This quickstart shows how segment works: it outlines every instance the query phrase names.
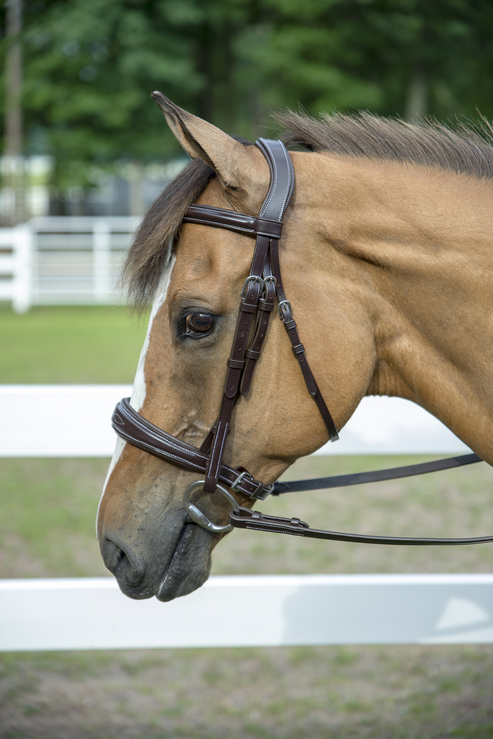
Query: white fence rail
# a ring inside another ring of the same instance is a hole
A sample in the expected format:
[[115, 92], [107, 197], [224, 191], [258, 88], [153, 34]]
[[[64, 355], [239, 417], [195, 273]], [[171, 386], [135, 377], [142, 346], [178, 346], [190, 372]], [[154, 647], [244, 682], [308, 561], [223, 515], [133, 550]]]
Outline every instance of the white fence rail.
[[121, 300], [117, 287], [118, 276], [123, 258], [140, 220], [132, 217], [46, 217], [33, 219], [27, 223], [11, 229], [0, 229], [0, 300], [11, 301], [15, 312], [25, 312], [33, 305], [80, 304], [111, 304]]
[[[0, 457], [88, 457], [111, 456], [115, 445], [115, 435], [110, 425], [111, 414], [118, 400], [131, 394], [131, 387], [123, 385], [0, 385], [0, 418], [4, 419], [0, 427]], [[337, 443], [325, 445], [317, 454], [458, 454], [470, 451], [463, 443], [435, 418], [419, 407], [401, 398], [364, 398]]]
[[[132, 601], [122, 595], [112, 578], [92, 578], [0, 581], [0, 651], [42, 650], [303, 645], [324, 644], [426, 644], [493, 643], [493, 575], [475, 575], [339, 575], [215, 577], [197, 592], [164, 605], [154, 600]], [[131, 390], [128, 386], [0, 386], [0, 457], [71, 456], [109, 456], [115, 444], [109, 421], [114, 404]], [[330, 447], [330, 453], [353, 454], [398, 453], [454, 453], [468, 450], [433, 418], [404, 400], [366, 398], [348, 425], [341, 441]]]
[[213, 577], [197, 592], [169, 603], [160, 603], [156, 600], [133, 601], [122, 595], [113, 579], [0, 580], [0, 651], [93, 649], [362, 644], [434, 644], [493, 643], [493, 575], [475, 575], [329, 575]]

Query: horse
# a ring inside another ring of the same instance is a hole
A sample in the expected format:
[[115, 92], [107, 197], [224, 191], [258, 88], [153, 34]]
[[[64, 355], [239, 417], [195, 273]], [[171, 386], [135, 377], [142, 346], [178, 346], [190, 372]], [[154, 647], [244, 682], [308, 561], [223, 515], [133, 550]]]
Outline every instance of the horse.
[[[340, 432], [365, 395], [397, 396], [415, 402], [437, 417], [488, 464], [493, 463], [493, 150], [487, 123], [479, 131], [464, 126], [453, 130], [433, 121], [416, 125], [366, 114], [311, 117], [289, 111], [278, 115], [296, 184], [285, 211], [279, 251], [285, 292], [292, 304], [303, 348], [335, 429]], [[200, 213], [219, 208], [245, 222], [257, 216], [272, 187], [272, 165], [262, 148], [228, 134], [175, 105], [160, 93], [152, 93], [174, 135], [191, 161], [152, 205], [139, 228], [123, 269], [123, 278], [134, 306], [152, 305], [147, 333], [138, 365], [129, 408], [152, 429], [162, 429], [185, 450], [196, 449], [216, 421], [237, 320], [239, 298], [256, 281], [247, 282], [255, 244], [241, 229], [212, 227], [206, 220], [186, 217], [196, 203]], [[199, 588], [209, 578], [212, 550], [227, 531], [228, 511], [238, 503], [249, 509], [254, 503], [237, 486], [223, 495], [210, 494], [216, 485], [197, 483], [203, 474], [118, 438], [99, 506], [97, 528], [102, 558], [126, 595], [138, 599], [153, 597], [165, 602]], [[268, 487], [297, 459], [310, 454], [327, 442], [331, 431], [306, 387], [306, 379], [285, 335], [283, 320], [271, 319], [250, 391], [230, 408], [231, 426], [221, 443], [225, 461], [241, 477], [245, 470]], [[197, 485], [196, 505], [219, 525], [205, 528], [190, 516], [191, 507], [184, 493]]]

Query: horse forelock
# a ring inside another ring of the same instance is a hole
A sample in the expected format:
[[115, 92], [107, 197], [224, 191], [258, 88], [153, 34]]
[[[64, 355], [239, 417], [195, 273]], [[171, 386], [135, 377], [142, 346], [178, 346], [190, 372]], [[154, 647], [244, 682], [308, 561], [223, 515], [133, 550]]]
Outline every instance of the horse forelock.
[[144, 217], [126, 257], [122, 272], [122, 284], [126, 289], [130, 304], [139, 309], [143, 309], [152, 302], [165, 269], [171, 258], [183, 218], [189, 206], [197, 200], [209, 183], [215, 176], [215, 171], [200, 159], [194, 159], [189, 163], [155, 200]]
[[283, 141], [287, 146], [304, 148], [314, 152], [326, 152], [358, 158], [389, 160], [449, 170], [458, 174], [466, 174], [478, 178], [493, 178], [493, 128], [485, 118], [482, 124], [469, 127], [461, 123], [454, 129], [431, 119], [417, 124], [395, 119], [382, 118], [367, 112], [350, 115], [338, 114], [322, 114], [317, 118], [288, 110], [274, 116], [284, 130]]
[[[145, 215], [137, 231], [124, 263], [121, 278], [121, 285], [125, 288], [130, 305], [141, 311], [152, 303], [164, 272], [175, 248], [183, 218], [189, 206], [196, 202], [207, 186], [216, 175], [215, 171], [200, 158], [191, 161], [172, 181], [155, 200]], [[245, 146], [251, 146], [252, 142], [237, 136], [232, 136]]]

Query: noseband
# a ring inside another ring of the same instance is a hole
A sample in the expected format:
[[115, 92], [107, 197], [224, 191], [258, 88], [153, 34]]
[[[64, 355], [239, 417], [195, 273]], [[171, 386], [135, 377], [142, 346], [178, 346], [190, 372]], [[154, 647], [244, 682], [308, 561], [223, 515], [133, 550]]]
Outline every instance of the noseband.
[[[224, 390], [217, 419], [199, 449], [163, 431], [145, 419], [131, 407], [129, 399], [124, 399], [117, 404], [112, 419], [113, 428], [124, 440], [164, 460], [201, 474], [205, 478], [191, 484], [184, 493], [184, 503], [190, 520], [212, 532], [221, 533], [236, 527], [316, 538], [386, 544], [461, 544], [493, 541], [491, 536], [463, 539], [431, 539], [404, 537], [377, 537], [316, 530], [299, 520], [268, 516], [239, 506], [233, 496], [220, 483], [253, 500], [264, 500], [269, 494], [276, 495], [297, 490], [334, 487], [413, 475], [480, 461], [479, 457], [472, 454], [447, 460], [372, 473], [268, 485], [258, 481], [243, 467], [231, 468], [223, 462], [224, 449], [231, 426], [232, 412], [240, 398], [247, 395], [250, 390], [256, 364], [260, 357], [276, 298], [279, 317], [285, 328], [308, 391], [322, 416], [331, 441], [339, 439], [337, 429], [309, 366], [304, 347], [300, 340], [290, 303], [285, 294], [280, 270], [279, 243], [282, 233], [282, 220], [291, 198], [295, 182], [292, 160], [282, 142], [260, 138], [256, 143], [269, 164], [271, 180], [269, 190], [257, 218], [211, 206], [195, 204], [189, 207], [184, 217], [184, 222], [232, 230], [256, 239], [252, 263], [241, 294], [235, 333], [227, 366]], [[208, 493], [218, 492], [231, 503], [230, 526], [214, 525], [188, 497], [197, 487]]]

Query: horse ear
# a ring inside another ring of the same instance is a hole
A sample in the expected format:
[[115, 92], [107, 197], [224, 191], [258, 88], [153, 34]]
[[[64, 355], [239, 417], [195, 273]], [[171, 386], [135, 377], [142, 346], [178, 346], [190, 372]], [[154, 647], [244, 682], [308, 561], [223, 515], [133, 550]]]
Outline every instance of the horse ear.
[[251, 147], [246, 147], [216, 127], [178, 107], [157, 90], [150, 95], [160, 107], [172, 132], [186, 153], [193, 158], [201, 158], [214, 169], [226, 188], [237, 191], [245, 189], [246, 180], [251, 169], [252, 163]]

